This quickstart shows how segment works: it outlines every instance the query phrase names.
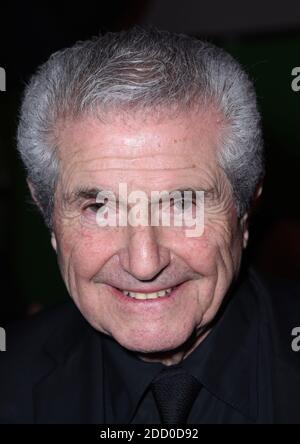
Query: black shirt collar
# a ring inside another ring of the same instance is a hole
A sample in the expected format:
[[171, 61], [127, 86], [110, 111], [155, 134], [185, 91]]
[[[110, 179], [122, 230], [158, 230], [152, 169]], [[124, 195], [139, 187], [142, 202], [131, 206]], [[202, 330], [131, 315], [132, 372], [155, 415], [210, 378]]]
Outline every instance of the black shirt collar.
[[[148, 363], [136, 357], [134, 353], [127, 350], [111, 338], [106, 336], [102, 338], [103, 342], [104, 370], [104, 380], [108, 384], [105, 386], [106, 398], [106, 423], [126, 423], [130, 422], [143, 395], [153, 379], [165, 366], [160, 363]], [[127, 406], [126, 410], [121, 410], [119, 406]]]

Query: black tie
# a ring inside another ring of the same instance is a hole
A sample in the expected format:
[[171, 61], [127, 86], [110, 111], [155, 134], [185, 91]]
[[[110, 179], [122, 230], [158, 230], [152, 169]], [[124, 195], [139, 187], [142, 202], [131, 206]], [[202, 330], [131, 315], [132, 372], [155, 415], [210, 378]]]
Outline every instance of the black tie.
[[186, 423], [187, 418], [193, 404], [201, 386], [197, 379], [180, 367], [172, 367], [162, 370], [153, 381], [151, 385], [152, 390], [160, 415], [162, 424], [181, 424]]

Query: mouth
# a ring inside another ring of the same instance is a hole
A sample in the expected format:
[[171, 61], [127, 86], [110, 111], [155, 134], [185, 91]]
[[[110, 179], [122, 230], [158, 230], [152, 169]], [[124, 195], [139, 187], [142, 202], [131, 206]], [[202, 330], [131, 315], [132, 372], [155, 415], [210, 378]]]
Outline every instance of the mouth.
[[177, 292], [179, 288], [183, 285], [183, 283], [172, 287], [162, 289], [158, 289], [155, 291], [133, 291], [125, 289], [121, 289], [116, 287], [111, 287], [111, 288], [116, 296], [126, 302], [147, 303], [147, 304], [166, 300], [173, 297]]
[[173, 289], [173, 287], [171, 288], [165, 289], [154, 292], [145, 293], [143, 292], [134, 292], [126, 290], [119, 290], [126, 296], [131, 298], [140, 300], [153, 299], [161, 298], [170, 295]]

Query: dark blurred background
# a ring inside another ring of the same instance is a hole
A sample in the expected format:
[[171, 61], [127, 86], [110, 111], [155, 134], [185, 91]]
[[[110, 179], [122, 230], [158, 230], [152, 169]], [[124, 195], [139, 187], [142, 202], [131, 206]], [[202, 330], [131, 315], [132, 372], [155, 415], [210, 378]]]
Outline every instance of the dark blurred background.
[[267, 160], [267, 174], [261, 203], [253, 217], [247, 259], [266, 274], [300, 281], [300, 205], [298, 180], [300, 176], [300, 126], [299, 122], [300, 92], [294, 92], [291, 87], [292, 77], [291, 70], [300, 65], [300, 0], [287, 0], [279, 2], [259, 0], [244, 2], [233, 0], [224, 2], [213, 0], [117, 0], [77, 3], [19, 2], [12, 0], [1, 5], [0, 51], [0, 66], [6, 69], [6, 92], [0, 92], [0, 290], [0, 325], [9, 320], [23, 317], [39, 309], [63, 300], [67, 295], [59, 274], [55, 255], [50, 246], [50, 238], [39, 214], [30, 201], [21, 164], [16, 152], [15, 135], [21, 96], [25, 84], [38, 65], [46, 60], [52, 52], [101, 32], [125, 29], [137, 24], [152, 24], [164, 29], [188, 33], [211, 41], [226, 49], [241, 62], [255, 82], [263, 120]]

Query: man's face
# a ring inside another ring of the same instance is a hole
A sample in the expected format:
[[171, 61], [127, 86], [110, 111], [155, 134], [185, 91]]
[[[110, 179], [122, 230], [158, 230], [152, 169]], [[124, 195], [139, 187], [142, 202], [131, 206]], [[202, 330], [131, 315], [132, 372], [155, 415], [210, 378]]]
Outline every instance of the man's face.
[[[230, 185], [224, 173], [217, 164], [217, 144], [221, 129], [221, 118], [213, 109], [205, 112], [183, 113], [175, 118], [166, 118], [160, 122], [136, 117], [115, 118], [106, 124], [88, 117], [65, 123], [59, 134], [60, 177], [57, 188], [54, 216], [53, 245], [56, 249], [60, 268], [69, 293], [84, 316], [96, 329], [115, 338], [123, 346], [134, 351], [146, 353], [172, 350], [180, 346], [195, 332], [198, 336], [215, 316], [226, 293], [239, 268], [244, 234], [237, 217]], [[119, 183], [127, 183], [128, 192], [142, 190], [150, 196], [151, 191], [196, 190], [204, 191], [204, 233], [197, 237], [187, 237], [185, 227], [145, 226], [99, 227], [96, 221], [96, 200], [88, 190], [98, 189], [113, 191], [118, 198]], [[122, 290], [147, 294], [160, 291], [171, 288], [171, 293], [161, 297], [140, 299], [123, 294]]]

